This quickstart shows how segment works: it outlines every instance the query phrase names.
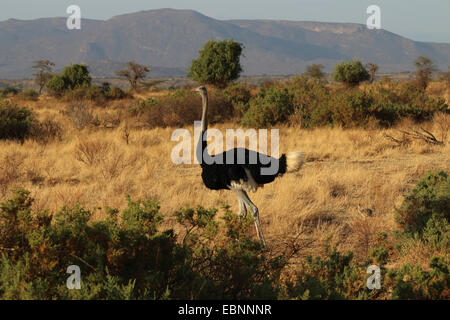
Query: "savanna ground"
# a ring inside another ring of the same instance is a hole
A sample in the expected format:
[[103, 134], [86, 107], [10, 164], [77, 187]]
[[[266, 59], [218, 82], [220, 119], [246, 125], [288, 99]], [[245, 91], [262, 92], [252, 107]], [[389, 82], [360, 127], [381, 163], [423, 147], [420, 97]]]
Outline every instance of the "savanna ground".
[[[450, 171], [450, 116], [439, 113], [433, 121], [418, 125], [406, 119], [391, 129], [364, 129], [320, 128], [307, 130], [285, 125], [276, 126], [280, 131], [280, 154], [297, 150], [306, 151], [308, 161], [299, 172], [285, 175], [249, 196], [260, 209], [260, 217], [269, 248], [281, 247], [291, 238], [303, 239], [307, 245], [300, 251], [300, 256], [319, 253], [324, 239], [331, 235], [340, 247], [352, 250], [362, 258], [366, 255], [373, 236], [379, 231], [389, 232], [396, 229], [392, 209], [399, 206], [405, 194], [428, 170]], [[32, 192], [36, 209], [56, 210], [65, 205], [72, 206], [78, 202], [85, 208], [96, 209], [94, 219], [104, 218], [104, 207], [125, 208], [127, 193], [134, 199], [152, 198], [161, 202], [161, 212], [170, 213], [184, 206], [219, 207], [223, 204], [230, 204], [233, 211], [237, 211], [237, 202], [233, 193], [228, 191], [212, 191], [203, 187], [200, 165], [175, 165], [171, 160], [172, 149], [178, 142], [170, 140], [174, 127], [148, 129], [140, 126], [139, 122], [128, 118], [122, 105], [133, 101], [114, 102], [106, 109], [89, 105], [102, 122], [115, 117], [123, 123], [114, 128], [88, 128], [78, 130], [64, 112], [68, 103], [43, 95], [36, 101], [16, 101], [20, 104], [30, 106], [39, 119], [51, 119], [60, 124], [63, 130], [60, 140], [44, 144], [28, 139], [23, 144], [13, 141], [0, 141], [0, 172], [4, 178], [0, 187], [0, 199], [8, 197], [10, 191], [20, 186]], [[399, 130], [410, 131], [421, 126], [433, 133], [444, 142], [444, 146], [428, 144], [423, 140], [410, 139], [406, 144], [398, 144], [385, 135], [401, 139], [403, 134]], [[414, 262], [426, 267], [433, 253], [418, 249], [411, 255], [399, 258], [398, 262]], [[209, 126], [224, 131], [229, 128], [241, 128], [237, 121]], [[156, 97], [165, 93], [140, 92], [136, 98]], [[185, 128], [190, 130], [193, 138], [193, 125]], [[195, 143], [192, 138], [191, 145], [194, 150]]]
[[[9, 103], [30, 107], [36, 119], [35, 129], [23, 140], [0, 140], [0, 214], [1, 265], [0, 292], [4, 297], [17, 299], [56, 298], [106, 299], [143, 298], [293, 298], [297, 299], [370, 298], [402, 298], [425, 299], [448, 298], [448, 213], [437, 204], [438, 211], [445, 220], [430, 220], [422, 233], [400, 240], [394, 235], [404, 228], [395, 216], [405, 197], [429, 171], [450, 171], [450, 115], [445, 109], [450, 97], [445, 83], [431, 82], [425, 94], [400, 83], [389, 81], [348, 89], [334, 85], [326, 85], [295, 80], [279, 85], [275, 82], [232, 91], [239, 101], [227, 102], [226, 92], [211, 90], [210, 127], [221, 130], [241, 128], [246, 120], [259, 126], [279, 129], [280, 154], [300, 150], [306, 152], [306, 162], [300, 171], [282, 176], [249, 196], [259, 209], [267, 249], [260, 248], [245, 237], [257, 240], [254, 228], [244, 229], [223, 209], [217, 213], [227, 220], [225, 238], [215, 238], [211, 212], [197, 209], [192, 222], [190, 213], [179, 208], [220, 208], [227, 204], [234, 213], [238, 210], [236, 198], [231, 191], [212, 191], [203, 186], [200, 165], [175, 165], [172, 161], [172, 149], [180, 142], [171, 140], [173, 131], [181, 127], [189, 130], [194, 137], [192, 119], [199, 119], [201, 101], [188, 90], [174, 91], [147, 89], [113, 100], [95, 99], [99, 93], [90, 87], [76, 89], [59, 98], [44, 94], [28, 98], [20, 94], [8, 96]], [[65, 282], [65, 265], [81, 261], [91, 273], [83, 293], [67, 293]], [[367, 291], [365, 268], [372, 263], [380, 264], [384, 270], [396, 270], [394, 276], [386, 278], [386, 288], [378, 293]], [[375, 105], [380, 91], [380, 108], [370, 111], [394, 125], [382, 126], [372, 118], [366, 121], [357, 110]], [[127, 196], [134, 200], [152, 199], [159, 202], [163, 230], [174, 229], [178, 237], [156, 232], [159, 219], [155, 203], [131, 203]], [[405, 116], [393, 122], [397, 114], [428, 115], [418, 105], [435, 112], [425, 121], [415, 121]], [[448, 180], [444, 180], [439, 196], [448, 204]], [[13, 195], [19, 187], [30, 191], [33, 203], [22, 193]], [[332, 112], [333, 125], [319, 125]], [[353, 257], [330, 252], [330, 246], [341, 252], [353, 252]], [[109, 208], [121, 210], [122, 225]], [[305, 130], [300, 118], [317, 124]], [[414, 131], [435, 137], [435, 141], [414, 135]], [[285, 109], [283, 102], [295, 101], [295, 109]], [[185, 235], [187, 230], [204, 230], [189, 238]], [[45, 211], [57, 213], [54, 219], [47, 217]], [[322, 257], [326, 260], [308, 260], [308, 256]], [[270, 109], [274, 98], [279, 109]], [[310, 106], [313, 117], [301, 105]], [[265, 85], [267, 95], [258, 96]], [[419, 265], [424, 271], [407, 266]], [[192, 152], [197, 143], [191, 139]], [[427, 201], [419, 203], [429, 209]], [[335, 108], [341, 101], [345, 107]], [[339, 120], [348, 127], [338, 126]], [[420, 223], [411, 219], [412, 226]], [[290, 89], [295, 93], [288, 99]]]

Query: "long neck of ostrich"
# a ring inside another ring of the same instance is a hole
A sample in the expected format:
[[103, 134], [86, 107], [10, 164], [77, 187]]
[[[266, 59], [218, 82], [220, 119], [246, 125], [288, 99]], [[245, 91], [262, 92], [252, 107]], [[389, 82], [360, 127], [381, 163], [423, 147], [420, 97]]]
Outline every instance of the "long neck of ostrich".
[[208, 119], [207, 121], [208, 105], [208, 96], [207, 92], [202, 92], [201, 97], [202, 95], [202, 114], [201, 129], [203, 134], [207, 129], [207, 125]]
[[208, 119], [207, 121], [208, 105], [208, 96], [207, 92], [203, 92], [201, 93], [202, 99], [202, 111], [201, 130], [202, 132], [200, 138], [200, 142], [202, 146], [202, 152], [206, 149], [207, 145], [206, 138], [204, 135], [207, 129], [207, 125]]

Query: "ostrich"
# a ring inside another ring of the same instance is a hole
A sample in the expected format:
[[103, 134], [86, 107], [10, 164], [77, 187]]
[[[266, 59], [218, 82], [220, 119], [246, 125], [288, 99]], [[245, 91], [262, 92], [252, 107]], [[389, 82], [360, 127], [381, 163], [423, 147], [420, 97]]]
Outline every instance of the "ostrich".
[[[208, 100], [208, 95], [206, 87], [201, 86], [194, 90], [200, 94], [202, 98], [202, 109], [201, 132], [196, 151], [197, 157], [200, 161], [202, 170], [201, 176], [205, 186], [212, 190], [222, 190], [224, 189], [233, 191], [237, 195], [239, 206], [239, 216], [246, 215], [248, 209], [251, 211], [254, 217], [257, 234], [260, 241], [265, 247], [265, 240], [261, 229], [258, 209], [248, 196], [247, 191], [255, 191], [260, 187], [273, 181], [277, 177], [282, 175], [287, 172], [293, 172], [299, 170], [304, 161], [305, 152], [300, 151], [292, 152], [287, 155], [283, 154], [279, 159], [272, 158], [247, 149], [236, 148], [214, 156], [209, 156], [207, 152], [206, 132], [207, 128]], [[260, 173], [262, 168], [270, 168], [272, 161], [278, 161], [278, 172], [269, 175]], [[203, 160], [208, 156], [212, 159], [219, 157], [226, 163], [218, 163], [214, 161], [210, 165]], [[260, 160], [262, 156], [271, 161], [264, 164]], [[238, 154], [245, 155], [245, 158], [238, 161]], [[256, 159], [256, 163], [250, 162], [249, 159]], [[234, 159], [231, 163], [224, 159]]]

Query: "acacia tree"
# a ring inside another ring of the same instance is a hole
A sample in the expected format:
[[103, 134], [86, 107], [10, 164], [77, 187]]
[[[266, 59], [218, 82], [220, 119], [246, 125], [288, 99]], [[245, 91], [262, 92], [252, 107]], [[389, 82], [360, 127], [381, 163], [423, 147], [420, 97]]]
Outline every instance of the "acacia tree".
[[209, 40], [199, 52], [199, 58], [192, 61], [188, 75], [196, 81], [213, 85], [219, 87], [225, 87], [230, 82], [237, 79], [242, 71], [240, 59], [244, 45], [231, 39], [226, 39], [222, 41]]
[[325, 67], [321, 64], [312, 64], [314, 65], [307, 66], [307, 68], [306, 75], [310, 78], [314, 78], [320, 80], [318, 81], [322, 81], [325, 77], [325, 73], [321, 70]]
[[376, 64], [370, 62], [365, 65], [368, 69], [368, 70], [370, 77], [369, 82], [372, 83], [373, 83], [375, 79], [375, 75], [379, 68], [380, 67]]
[[126, 63], [126, 69], [124, 69], [116, 71], [116, 74], [120, 77], [124, 78], [130, 82], [130, 85], [132, 89], [136, 91], [137, 90], [138, 82], [143, 80], [146, 76], [146, 75], [150, 70], [150, 66], [141, 65], [137, 63], [134, 61], [130, 61]]
[[419, 56], [415, 61], [414, 63], [416, 68], [415, 78], [415, 82], [418, 88], [425, 90], [426, 89], [431, 78], [433, 72], [437, 70], [430, 58], [426, 56]]
[[41, 94], [43, 89], [48, 81], [53, 75], [52, 67], [56, 66], [55, 65], [55, 64], [48, 60], [39, 60], [34, 62], [36, 63], [31, 67], [38, 70], [38, 72], [34, 74], [35, 78], [35, 82], [39, 87], [39, 94]]

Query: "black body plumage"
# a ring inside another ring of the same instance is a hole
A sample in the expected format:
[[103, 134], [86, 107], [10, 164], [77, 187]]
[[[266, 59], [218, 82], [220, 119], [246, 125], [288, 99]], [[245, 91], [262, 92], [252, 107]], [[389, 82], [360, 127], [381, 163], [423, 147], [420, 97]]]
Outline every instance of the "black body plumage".
[[[197, 147], [197, 158], [201, 159], [202, 179], [206, 187], [213, 190], [230, 189], [231, 183], [243, 181], [247, 182], [249, 178], [246, 173], [249, 172], [255, 182], [259, 185], [263, 185], [272, 182], [277, 177], [286, 172], [286, 155], [283, 155], [278, 159], [264, 155], [254, 151], [242, 148], [237, 148], [231, 149], [223, 153], [212, 156], [206, 153], [206, 143], [202, 140]], [[261, 168], [275, 168], [279, 169], [273, 174], [262, 173]]]

